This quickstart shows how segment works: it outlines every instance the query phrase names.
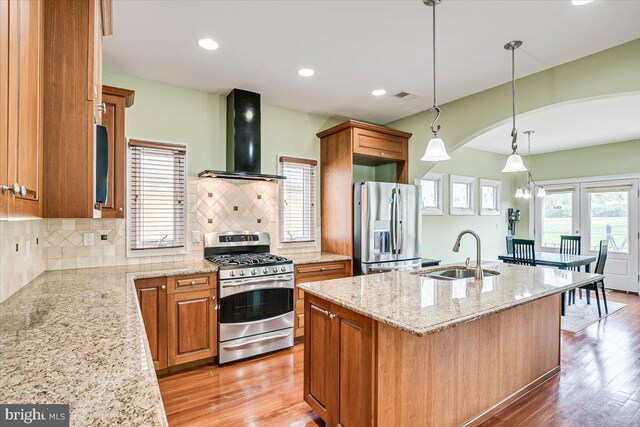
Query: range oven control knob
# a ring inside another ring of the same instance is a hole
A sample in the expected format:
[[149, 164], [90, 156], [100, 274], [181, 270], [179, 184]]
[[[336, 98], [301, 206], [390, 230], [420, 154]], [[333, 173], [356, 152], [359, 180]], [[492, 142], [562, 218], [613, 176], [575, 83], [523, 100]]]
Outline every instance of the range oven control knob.
[[254, 269], [251, 270], [251, 275], [256, 275], [256, 270]]
[[266, 268], [263, 268], [262, 272], [264, 273], [262, 274], [267, 274], [268, 272], [268, 268], [264, 267]]
[[278, 272], [278, 267], [273, 267], [273, 272], [276, 273]]
[[231, 271], [230, 274], [231, 277], [234, 277], [235, 276], [235, 272], [233, 271]]
[[287, 270], [285, 266], [282, 266], [281, 269], [282, 272], [285, 272]]
[[239, 274], [241, 275], [239, 276], [244, 276], [245, 274], [245, 273], [242, 269]]

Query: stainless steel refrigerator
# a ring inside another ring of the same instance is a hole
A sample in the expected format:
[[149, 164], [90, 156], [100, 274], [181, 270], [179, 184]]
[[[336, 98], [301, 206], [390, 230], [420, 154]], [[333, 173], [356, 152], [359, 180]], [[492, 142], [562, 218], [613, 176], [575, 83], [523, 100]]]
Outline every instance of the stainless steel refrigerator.
[[354, 184], [354, 273], [357, 275], [416, 268], [421, 267], [421, 254], [420, 249], [421, 227], [420, 204], [421, 200], [420, 187], [416, 185], [376, 182], [359, 182]]

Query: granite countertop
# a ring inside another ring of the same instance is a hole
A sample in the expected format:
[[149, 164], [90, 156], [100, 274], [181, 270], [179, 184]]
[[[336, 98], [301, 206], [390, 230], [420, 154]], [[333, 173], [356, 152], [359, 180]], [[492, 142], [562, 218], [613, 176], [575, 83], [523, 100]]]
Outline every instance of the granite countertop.
[[351, 260], [352, 258], [346, 255], [342, 255], [325, 252], [312, 252], [308, 253], [300, 253], [281, 255], [284, 257], [293, 261], [294, 264], [307, 264], [327, 262], [340, 261]]
[[161, 426], [168, 425], [138, 305], [133, 279], [138, 278], [213, 272], [218, 268], [203, 260], [192, 262], [53, 271], [43, 273], [0, 305], [0, 403], [62, 403], [70, 405], [71, 425], [119, 425]]
[[501, 274], [486, 277], [481, 282], [473, 279], [447, 280], [436, 280], [422, 274], [450, 268], [451, 265], [412, 271], [402, 271], [301, 284], [297, 285], [305, 292], [418, 336], [426, 335], [508, 309], [591, 282], [603, 276], [572, 271], [541, 267], [532, 267], [500, 263], [494, 263], [487, 267]]

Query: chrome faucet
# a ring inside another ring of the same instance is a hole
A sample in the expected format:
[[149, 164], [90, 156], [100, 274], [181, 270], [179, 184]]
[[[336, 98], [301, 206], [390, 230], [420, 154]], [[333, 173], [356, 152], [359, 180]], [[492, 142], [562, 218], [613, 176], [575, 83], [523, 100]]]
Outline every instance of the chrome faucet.
[[482, 268], [481, 263], [481, 241], [479, 235], [475, 232], [471, 230], [463, 230], [458, 236], [455, 243], [453, 247], [453, 252], [459, 252], [461, 237], [466, 234], [470, 234], [474, 236], [476, 240], [477, 252], [477, 258], [474, 276], [475, 280], [482, 280], [483, 276]]

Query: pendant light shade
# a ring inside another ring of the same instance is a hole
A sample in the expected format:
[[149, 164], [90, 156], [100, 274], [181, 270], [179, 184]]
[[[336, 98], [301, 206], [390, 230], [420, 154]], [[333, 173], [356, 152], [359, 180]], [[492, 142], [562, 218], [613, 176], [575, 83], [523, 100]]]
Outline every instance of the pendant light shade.
[[435, 161], [433, 162], [448, 160], [451, 158], [448, 154], [445, 144], [438, 134], [441, 127], [440, 125], [436, 123], [440, 115], [440, 109], [437, 105], [436, 90], [436, 19], [435, 15], [436, 7], [442, 0], [423, 0], [425, 5], [433, 7], [433, 27], [432, 25], [433, 34], [433, 106], [432, 110], [436, 115], [431, 124], [431, 130], [433, 135], [431, 139], [428, 143], [424, 154], [421, 159], [423, 161]]
[[515, 49], [519, 48], [523, 43], [520, 41], [516, 40], [508, 43], [503, 47], [507, 50], [510, 50], [512, 54], [512, 122], [513, 124], [511, 134], [512, 139], [511, 144], [512, 151], [502, 172], [519, 172], [528, 170], [525, 166], [520, 155], [516, 152], [518, 147], [517, 142], [518, 132], [516, 126], [516, 108], [515, 103], [516, 99], [515, 88]]
[[429, 141], [425, 152], [421, 159], [423, 161], [441, 161], [448, 160], [451, 158], [448, 154], [444, 143], [442, 139], [438, 137], [434, 137]]
[[515, 195], [516, 198], [523, 198], [523, 192], [522, 188], [518, 188]]
[[546, 196], [546, 192], [544, 188], [543, 187], [539, 187], [538, 192], [537, 190], [537, 195], [535, 195], [539, 198], [542, 198]]
[[507, 160], [506, 164], [502, 171], [506, 173], [509, 172], [520, 172], [529, 170], [525, 166], [523, 162], [522, 157], [518, 154], [514, 152], [514, 153], [509, 156]]
[[526, 199], [531, 199], [532, 197], [531, 193], [529, 189], [530, 188], [525, 187], [523, 190], [523, 198]]

